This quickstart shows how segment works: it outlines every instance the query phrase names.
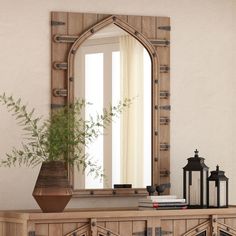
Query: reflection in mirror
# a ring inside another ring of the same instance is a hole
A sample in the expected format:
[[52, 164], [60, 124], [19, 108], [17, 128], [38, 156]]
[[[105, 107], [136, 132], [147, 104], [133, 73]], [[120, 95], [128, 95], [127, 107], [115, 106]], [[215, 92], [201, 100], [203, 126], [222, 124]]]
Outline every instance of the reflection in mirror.
[[103, 132], [105, 134], [98, 138], [90, 145], [85, 147], [84, 151], [91, 159], [99, 164], [104, 170], [105, 178], [102, 180], [96, 179], [91, 175], [87, 175], [88, 169], [84, 173], [79, 173], [77, 169], [74, 170], [74, 189], [88, 189], [111, 188], [116, 184], [131, 184], [135, 188], [143, 188], [147, 185], [151, 185], [151, 106], [152, 102], [151, 89], [151, 59], [146, 49], [132, 36], [114, 24], [111, 24], [94, 34], [83, 43], [76, 52], [74, 65], [75, 75], [75, 97], [83, 97], [88, 102], [92, 103], [92, 106], [86, 106], [84, 113], [85, 118], [102, 113], [103, 109], [111, 104], [115, 107], [121, 99], [128, 98], [133, 98], [132, 104], [120, 117], [115, 119], [111, 126], [107, 127]]

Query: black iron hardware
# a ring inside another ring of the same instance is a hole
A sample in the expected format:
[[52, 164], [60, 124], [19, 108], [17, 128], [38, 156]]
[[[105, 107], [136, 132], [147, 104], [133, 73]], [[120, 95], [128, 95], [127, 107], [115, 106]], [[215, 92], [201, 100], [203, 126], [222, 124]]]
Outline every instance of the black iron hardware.
[[163, 125], [168, 125], [170, 122], [170, 118], [168, 117], [160, 117], [160, 124]]
[[72, 51], [71, 49], [71, 54], [75, 54], [76, 52], [76, 50], [74, 48]]
[[170, 92], [168, 91], [160, 91], [160, 99], [168, 99], [170, 96]]
[[158, 107], [160, 108], [158, 109], [163, 110], [171, 110], [171, 106], [169, 105], [162, 105]]
[[168, 170], [161, 170], [160, 172], [160, 176], [163, 177], [169, 177], [170, 175], [170, 171]]
[[64, 25], [67, 23], [59, 21], [53, 21], [52, 19], [51, 24], [51, 26], [59, 26]]
[[65, 107], [65, 105], [63, 104], [51, 104], [51, 109], [56, 109]]
[[161, 143], [160, 146], [160, 151], [168, 151], [170, 149], [170, 145], [167, 143]]
[[62, 43], [74, 43], [78, 38], [78, 36], [74, 35], [55, 35], [53, 38], [55, 42]]
[[73, 233], [72, 236], [77, 236], [77, 233]]
[[167, 65], [160, 65], [160, 73], [168, 73], [170, 71], [170, 67]]
[[54, 89], [53, 91], [53, 95], [57, 97], [67, 97], [67, 91], [68, 93], [67, 89]]
[[157, 236], [170, 235], [174, 232], [168, 231], [163, 231], [161, 227], [156, 227], [155, 230], [155, 236]]
[[152, 228], [148, 227], [145, 231], [141, 232], [137, 232], [133, 233], [133, 235], [140, 236], [152, 236]]
[[158, 29], [162, 30], [171, 31], [171, 26], [159, 26]]
[[28, 234], [28, 236], [36, 236], [35, 231], [29, 231]]
[[170, 41], [165, 39], [151, 39], [150, 42], [155, 46], [164, 46], [165, 47], [170, 45]]
[[54, 62], [53, 65], [55, 69], [66, 70], [67, 70], [68, 66], [68, 63], [66, 62]]

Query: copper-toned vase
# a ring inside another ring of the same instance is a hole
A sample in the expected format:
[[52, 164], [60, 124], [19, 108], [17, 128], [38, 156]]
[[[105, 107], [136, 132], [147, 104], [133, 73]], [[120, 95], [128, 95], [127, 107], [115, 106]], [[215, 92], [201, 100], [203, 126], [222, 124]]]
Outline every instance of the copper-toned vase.
[[52, 161], [50, 162], [44, 162], [41, 167], [37, 181], [33, 192], [33, 196], [44, 213], [45, 212], [62, 212], [71, 198], [72, 196], [72, 189], [69, 184], [67, 172], [67, 166], [64, 162], [60, 161]]

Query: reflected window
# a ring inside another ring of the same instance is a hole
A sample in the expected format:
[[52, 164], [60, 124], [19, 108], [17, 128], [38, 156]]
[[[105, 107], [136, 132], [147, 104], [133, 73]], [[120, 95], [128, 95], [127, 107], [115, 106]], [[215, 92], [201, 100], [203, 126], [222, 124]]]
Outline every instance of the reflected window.
[[141, 188], [151, 184], [151, 103], [152, 99], [151, 94], [151, 62], [149, 54], [143, 46], [134, 38], [118, 27], [114, 26], [96, 33], [82, 44], [76, 54], [75, 61], [75, 97], [82, 97], [94, 105], [86, 106], [84, 114], [85, 118], [102, 114], [102, 108], [111, 105], [116, 106], [121, 99], [128, 98], [134, 99], [131, 106], [123, 113], [119, 119], [114, 119], [113, 124], [104, 130], [103, 135], [90, 145], [85, 148], [84, 152], [89, 155], [92, 161], [96, 162], [103, 168], [106, 178], [102, 180], [96, 179], [91, 175], [86, 175], [90, 170], [85, 170], [85, 176], [75, 172], [75, 189], [85, 188], [90, 189], [111, 187], [115, 184], [132, 184], [132, 187]]

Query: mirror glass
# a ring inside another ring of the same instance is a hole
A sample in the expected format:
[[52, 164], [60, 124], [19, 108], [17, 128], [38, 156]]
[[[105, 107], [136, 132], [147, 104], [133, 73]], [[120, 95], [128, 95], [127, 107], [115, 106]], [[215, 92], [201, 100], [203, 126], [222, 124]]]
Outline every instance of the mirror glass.
[[83, 43], [76, 52], [74, 64], [75, 76], [75, 97], [83, 98], [92, 105], [85, 106], [84, 117], [95, 116], [102, 113], [104, 107], [115, 106], [124, 98], [132, 98], [132, 104], [119, 118], [115, 118], [111, 125], [104, 130], [102, 135], [97, 138], [92, 144], [86, 147], [84, 151], [91, 159], [99, 164], [104, 170], [105, 179], [95, 179], [93, 175], [88, 175], [89, 170], [87, 169], [84, 174], [79, 172], [76, 167], [74, 170], [74, 189], [86, 189], [113, 188], [115, 184], [132, 184], [132, 188], [143, 188], [151, 183], [151, 107], [152, 101], [151, 88], [151, 60], [147, 51], [139, 41], [122, 29], [114, 24], [112, 24], [93, 34], [93, 35], [83, 42]]

